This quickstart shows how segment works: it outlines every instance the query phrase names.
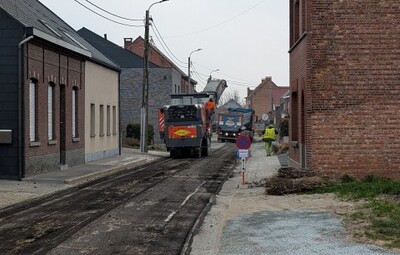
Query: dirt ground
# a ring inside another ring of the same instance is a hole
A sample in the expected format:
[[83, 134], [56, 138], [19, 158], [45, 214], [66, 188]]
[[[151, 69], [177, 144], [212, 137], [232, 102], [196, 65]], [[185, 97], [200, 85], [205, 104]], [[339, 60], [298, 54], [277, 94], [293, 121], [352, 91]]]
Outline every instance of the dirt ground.
[[302, 211], [325, 212], [332, 212], [345, 222], [346, 227], [347, 239], [355, 242], [372, 244], [383, 247], [384, 243], [377, 241], [368, 240], [360, 234], [360, 227], [366, 224], [365, 222], [355, 222], [351, 225], [345, 218], [352, 214], [364, 202], [343, 201], [339, 199], [333, 194], [323, 194], [297, 195], [293, 194], [280, 196], [266, 195], [264, 187], [250, 188], [239, 184], [233, 180], [226, 182], [226, 188], [222, 190], [216, 199], [216, 204], [212, 207], [199, 232], [194, 238], [191, 254], [208, 254], [219, 254], [221, 237], [224, 226], [227, 222], [236, 218], [263, 211]]

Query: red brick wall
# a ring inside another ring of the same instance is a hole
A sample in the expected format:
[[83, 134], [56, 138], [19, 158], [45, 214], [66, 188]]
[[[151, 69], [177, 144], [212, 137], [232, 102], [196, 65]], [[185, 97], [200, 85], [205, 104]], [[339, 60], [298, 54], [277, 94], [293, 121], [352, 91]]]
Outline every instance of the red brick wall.
[[[306, 39], [309, 44], [305, 50], [300, 43], [293, 49], [290, 56], [291, 68], [291, 82], [304, 75], [301, 70], [307, 70], [304, 66], [309, 68], [305, 78], [304, 86], [306, 121], [305, 130], [299, 130], [305, 136], [307, 151], [307, 168], [338, 177], [347, 174], [357, 177], [372, 175], [400, 178], [400, 56], [400, 33], [400, 2], [396, 0], [377, 1], [373, 0], [355, 1], [328, 0], [324, 1], [310, 0], [308, 4], [309, 12], [308, 26]], [[291, 158], [298, 160], [295, 150], [291, 150]], [[298, 127], [303, 126], [299, 122]]]
[[304, 37], [298, 41], [296, 46], [290, 53], [290, 80], [291, 102], [290, 115], [289, 136], [291, 141], [295, 142], [289, 148], [290, 157], [300, 165], [306, 162], [301, 162], [300, 148], [302, 145], [307, 146], [306, 139], [308, 137], [302, 127], [304, 127], [306, 123], [302, 124], [306, 116], [302, 117], [303, 112], [302, 97], [304, 95], [305, 102], [309, 102], [311, 97], [306, 97], [307, 94], [303, 88], [306, 87], [307, 73], [307, 37]]
[[[25, 156], [28, 158], [37, 157], [53, 154], [58, 154], [60, 150], [60, 130], [59, 126], [60, 120], [60, 85], [66, 85], [66, 150], [69, 151], [84, 149], [84, 64], [83, 60], [78, 58], [47, 47], [37, 42], [29, 43], [25, 53], [27, 57], [25, 61], [26, 65], [25, 96]], [[29, 140], [29, 82], [32, 77], [37, 80], [37, 123], [38, 136], [37, 141], [40, 142], [33, 147]], [[56, 143], [52, 144], [48, 144], [48, 86], [50, 82], [55, 83], [55, 128], [54, 132]], [[72, 135], [72, 105], [72, 91], [74, 87], [78, 87], [78, 128], [77, 132], [79, 139], [73, 142]]]
[[[168, 68], [174, 67], [165, 59], [165, 57], [161, 55], [155, 50], [151, 47], [149, 47], [149, 55], [148, 57], [150, 62], [151, 62], [158, 66]], [[144, 40], [140, 37], [139, 36], [136, 40], [130, 43], [126, 42], [125, 48], [129, 50], [142, 57], [144, 56]]]
[[262, 115], [272, 111], [272, 91], [270, 87], [267, 85], [268, 81], [264, 80], [263, 81], [253, 92], [250, 96], [250, 107], [254, 109], [255, 113], [255, 119], [259, 121], [261, 120]]

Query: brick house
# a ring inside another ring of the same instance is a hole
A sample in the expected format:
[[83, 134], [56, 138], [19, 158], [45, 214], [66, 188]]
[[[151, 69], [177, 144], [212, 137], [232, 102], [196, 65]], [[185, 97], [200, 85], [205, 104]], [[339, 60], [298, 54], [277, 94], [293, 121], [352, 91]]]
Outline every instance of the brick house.
[[360, 178], [369, 175], [375, 175], [393, 178], [400, 178], [400, 61], [400, 32], [400, 2], [396, 0], [377, 1], [373, 0], [357, 1], [346, 0], [342, 1], [336, 0], [319, 1], [313, 0], [290, 0], [290, 85], [291, 97], [290, 129], [289, 134], [291, 142], [289, 156], [291, 165], [312, 170], [335, 177], [339, 177], [345, 174]]
[[2, 0], [0, 4], [0, 132], [0, 178], [20, 179], [24, 177], [44, 172], [56, 171], [66, 167], [85, 163], [85, 92], [87, 85], [85, 81], [85, 75], [93, 75], [87, 73], [85, 66], [86, 61], [90, 60], [94, 65], [102, 65], [118, 75], [118, 68], [109, 60], [102, 55], [95, 52], [91, 45], [78, 36], [74, 30], [38, 1], [22, 1]]
[[267, 76], [264, 80], [263, 78], [261, 82], [254, 90], [248, 88], [247, 91], [246, 103], [248, 107], [254, 109], [255, 113], [255, 122], [261, 122], [264, 114], [268, 115], [270, 121], [278, 126], [280, 117], [276, 116], [280, 115], [280, 100], [281, 96], [287, 92], [289, 88], [288, 86], [278, 86], [272, 81], [272, 77]]
[[[120, 101], [121, 115], [120, 115], [122, 139], [125, 140], [126, 136], [126, 128], [129, 123], [139, 124], [141, 116], [143, 81], [143, 58], [137, 54], [129, 50], [123, 48], [107, 40], [106, 36], [102, 37], [91, 31], [86, 28], [81, 28], [78, 33], [105, 55], [119, 65], [122, 70], [120, 81]], [[162, 142], [159, 136], [157, 109], [165, 105], [170, 104], [170, 94], [181, 92], [180, 86], [177, 88], [181, 81], [182, 74], [174, 68], [163, 62], [163, 67], [153, 63], [151, 59], [149, 63], [149, 124], [154, 127], [154, 142], [158, 144]]]
[[[197, 82], [191, 79], [190, 85], [188, 81], [188, 76], [167, 57], [156, 47], [150, 43], [149, 46], [149, 61], [161, 67], [166, 68], [172, 68], [179, 72], [181, 76], [179, 84], [175, 84], [174, 91], [173, 93], [191, 93], [195, 92], [195, 86]], [[129, 50], [133, 52], [142, 57], [144, 56], [144, 39], [140, 36], [133, 41], [132, 42], [132, 38], [124, 38], [124, 48]]]

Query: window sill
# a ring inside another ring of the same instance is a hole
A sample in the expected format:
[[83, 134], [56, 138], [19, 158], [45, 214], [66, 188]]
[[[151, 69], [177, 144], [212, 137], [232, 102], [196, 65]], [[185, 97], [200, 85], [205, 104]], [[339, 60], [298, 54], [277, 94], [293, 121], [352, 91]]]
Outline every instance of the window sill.
[[78, 137], [73, 137], [72, 140], [73, 143], [79, 142], [80, 140], [80, 138]]
[[111, 136], [111, 133], [107, 133], [107, 136]]
[[111, 135], [117, 135], [117, 133], [115, 132]]
[[299, 146], [298, 141], [291, 141], [290, 143], [294, 148], [298, 148]]
[[30, 145], [28, 146], [33, 147], [37, 147], [41, 146], [41, 143], [39, 142], [30, 142]]
[[91, 134], [90, 137], [93, 138], [97, 136], [95, 134]]
[[103, 137], [105, 136], [105, 134], [101, 134], [98, 136]]
[[48, 143], [48, 145], [56, 145], [57, 144], [57, 140], [49, 140]]

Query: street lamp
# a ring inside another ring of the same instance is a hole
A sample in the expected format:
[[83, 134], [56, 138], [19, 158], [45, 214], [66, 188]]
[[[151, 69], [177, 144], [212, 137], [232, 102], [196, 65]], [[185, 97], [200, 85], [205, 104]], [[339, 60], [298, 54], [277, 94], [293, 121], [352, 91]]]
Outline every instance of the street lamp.
[[145, 27], [144, 49], [143, 66], [143, 80], [142, 97], [141, 120], [141, 128], [140, 151], [143, 152], [148, 152], [148, 137], [147, 133], [148, 127], [148, 85], [148, 76], [149, 74], [148, 69], [149, 63], [148, 59], [149, 39], [149, 25], [150, 21], [149, 12], [152, 6], [163, 2], [170, 1], [168, 0], [161, 0], [150, 5], [148, 9], [146, 10]]
[[213, 72], [217, 72], [221, 70], [219, 69], [214, 69], [216, 70], [212, 70], [209, 75], [208, 82], [212, 80], [212, 74]]
[[190, 60], [192, 53], [197, 52], [203, 49], [199, 48], [195, 50], [190, 53], [188, 59], [188, 81], [189, 85], [188, 90], [190, 90], [191, 80], [190, 82], [191, 77], [190, 79], [191, 73], [190, 75], [191, 60]]

